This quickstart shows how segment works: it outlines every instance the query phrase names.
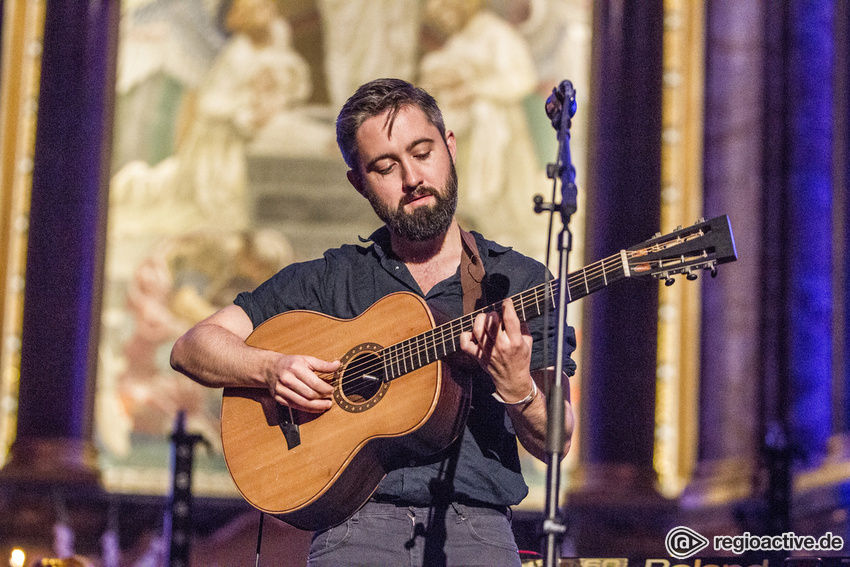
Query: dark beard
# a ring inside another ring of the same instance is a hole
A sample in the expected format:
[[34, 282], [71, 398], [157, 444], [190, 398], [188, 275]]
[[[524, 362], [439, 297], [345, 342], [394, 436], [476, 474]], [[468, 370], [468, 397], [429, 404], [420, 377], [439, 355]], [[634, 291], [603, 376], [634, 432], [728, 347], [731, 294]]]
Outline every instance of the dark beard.
[[[367, 196], [376, 214], [387, 226], [392, 233], [408, 241], [419, 242], [430, 240], [445, 233], [450, 226], [456, 210], [458, 195], [458, 182], [456, 170], [452, 162], [449, 175], [447, 177], [443, 194], [432, 187], [423, 186], [405, 197], [395, 210], [375, 198], [373, 193], [369, 192]], [[410, 213], [404, 212], [404, 205], [410, 201], [424, 195], [433, 195], [437, 202], [432, 206], [425, 206], [419, 207]]]

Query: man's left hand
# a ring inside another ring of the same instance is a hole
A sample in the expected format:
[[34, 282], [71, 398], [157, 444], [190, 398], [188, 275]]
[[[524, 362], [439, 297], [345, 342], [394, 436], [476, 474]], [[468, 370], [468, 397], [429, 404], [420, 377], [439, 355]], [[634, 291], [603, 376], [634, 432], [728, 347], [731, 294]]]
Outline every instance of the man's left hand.
[[497, 392], [506, 402], [515, 402], [523, 400], [533, 390], [530, 363], [533, 340], [526, 324], [520, 321], [515, 310], [512, 300], [508, 298], [502, 302], [502, 312], [493, 311], [477, 315], [474, 321], [472, 331], [461, 333], [460, 338], [461, 350], [476, 359], [481, 367], [491, 376]]

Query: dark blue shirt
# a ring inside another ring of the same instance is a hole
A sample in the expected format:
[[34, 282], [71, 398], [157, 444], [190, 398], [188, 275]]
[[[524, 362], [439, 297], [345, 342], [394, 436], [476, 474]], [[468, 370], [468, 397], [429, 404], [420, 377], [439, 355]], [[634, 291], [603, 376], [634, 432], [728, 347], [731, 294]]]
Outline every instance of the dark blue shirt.
[[[437, 496], [507, 506], [518, 504], [526, 495], [528, 490], [521, 473], [516, 437], [504, 407], [491, 396], [494, 387], [488, 375], [476, 365], [451, 366], [451, 373], [471, 373], [472, 389], [471, 406], [465, 429], [460, 439], [443, 452], [389, 472], [377, 489], [376, 496], [415, 505], [429, 505]], [[346, 246], [326, 251], [322, 259], [289, 265], [252, 292], [240, 294], [235, 301], [250, 317], [255, 327], [274, 315], [294, 309], [306, 309], [343, 319], [355, 318], [380, 299], [393, 292], [407, 291], [423, 295], [407, 267], [392, 254], [388, 231], [384, 227], [371, 235], [372, 246]], [[494, 303], [544, 282], [548, 274], [543, 264], [473, 233], [486, 271], [484, 288], [486, 303]], [[462, 287], [459, 270], [453, 276], [437, 283], [424, 298], [439, 322], [463, 316]], [[555, 348], [548, 349], [550, 362], [544, 365], [542, 342], [543, 320], [542, 316], [528, 322], [534, 340], [531, 369], [539, 369], [553, 364]], [[565, 348], [567, 356], [575, 349], [575, 333], [569, 328]], [[568, 374], [573, 374], [576, 365], [567, 358], [564, 367]], [[555, 338], [555, 327], [550, 320], [549, 336]], [[435, 494], [438, 489], [448, 493]]]

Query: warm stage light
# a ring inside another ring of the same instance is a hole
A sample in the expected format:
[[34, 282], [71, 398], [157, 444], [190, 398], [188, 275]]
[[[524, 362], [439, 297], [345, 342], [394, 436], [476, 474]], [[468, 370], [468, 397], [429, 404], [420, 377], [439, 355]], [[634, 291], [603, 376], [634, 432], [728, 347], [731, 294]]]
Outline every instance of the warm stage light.
[[9, 562], [10, 567], [23, 567], [26, 557], [24, 551], [17, 548], [12, 550]]

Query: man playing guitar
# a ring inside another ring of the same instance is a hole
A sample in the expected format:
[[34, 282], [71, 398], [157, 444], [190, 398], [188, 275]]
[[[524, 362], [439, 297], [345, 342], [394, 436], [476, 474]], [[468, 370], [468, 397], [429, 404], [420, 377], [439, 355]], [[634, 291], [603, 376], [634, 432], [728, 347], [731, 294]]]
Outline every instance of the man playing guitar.
[[[245, 343], [256, 327], [279, 314], [304, 309], [339, 319], [354, 319], [391, 293], [408, 292], [423, 298], [435, 318], [447, 320], [462, 316], [471, 296], [479, 299], [477, 306], [498, 303], [501, 309], [478, 312], [470, 329], [459, 333], [460, 351], [443, 361], [449, 369], [443, 379], [461, 382], [469, 410], [462, 409], [454, 440], [437, 452], [396, 459], [366, 503], [343, 522], [315, 532], [308, 565], [520, 565], [510, 523], [510, 507], [519, 503], [528, 492], [520, 467], [517, 440], [533, 456], [545, 460], [546, 401], [543, 374], [555, 362], [544, 359], [544, 351], [557, 352], [552, 344], [543, 349], [544, 324], [550, 338], [555, 336], [553, 320], [520, 318], [510, 297], [545, 281], [549, 275], [540, 263], [476, 234], [463, 232], [456, 222], [457, 178], [454, 168], [456, 145], [432, 96], [402, 80], [380, 79], [361, 86], [343, 107], [337, 121], [337, 140], [348, 167], [348, 181], [371, 205], [385, 225], [369, 237], [369, 246], [345, 246], [327, 251], [321, 259], [290, 265], [252, 292], [240, 294], [234, 302], [192, 328], [175, 343], [171, 357], [172, 367], [208, 387], [265, 389], [279, 405], [301, 415], [321, 416], [332, 411], [343, 397], [326, 377], [338, 374], [345, 361], [324, 359], [301, 352], [278, 352]], [[566, 402], [565, 455], [568, 451], [573, 424], [570, 402]], [[389, 383], [384, 377], [363, 374], [361, 382]], [[576, 341], [570, 328], [565, 351], [571, 353]], [[568, 359], [564, 365], [570, 375], [576, 366]], [[466, 272], [478, 274], [470, 287]], [[286, 478], [281, 489], [298, 478]]]

